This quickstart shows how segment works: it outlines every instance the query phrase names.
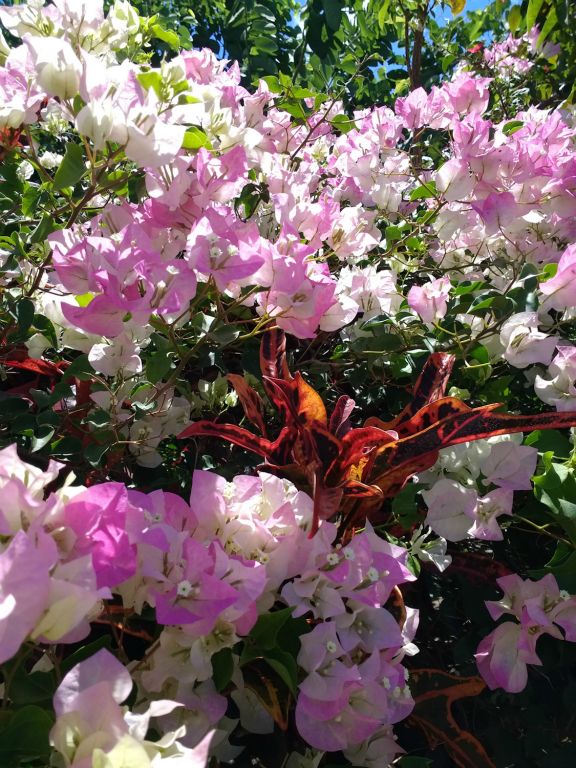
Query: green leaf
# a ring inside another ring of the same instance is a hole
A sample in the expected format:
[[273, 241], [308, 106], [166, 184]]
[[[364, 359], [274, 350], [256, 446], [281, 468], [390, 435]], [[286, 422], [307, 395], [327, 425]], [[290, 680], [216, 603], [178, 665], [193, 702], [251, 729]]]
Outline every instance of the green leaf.
[[234, 662], [232, 652], [230, 648], [223, 648], [211, 657], [211, 661], [213, 673], [212, 678], [218, 692], [221, 693], [229, 684], [234, 671]]
[[284, 99], [276, 104], [277, 108], [288, 113], [293, 117], [299, 120], [305, 120], [308, 116], [309, 113], [300, 101], [289, 99]]
[[348, 53], [341, 59], [339, 65], [342, 70], [348, 74], [352, 75], [356, 73], [358, 69], [358, 62], [352, 54]]
[[[384, 333], [376, 334], [373, 338], [360, 338], [352, 344], [353, 349], [361, 355], [364, 354], [375, 354], [393, 351], [397, 351], [403, 347], [405, 343], [401, 337], [394, 333]], [[364, 325], [360, 326], [364, 329]]]
[[481, 295], [474, 301], [469, 310], [469, 313], [474, 314], [485, 314], [485, 310], [489, 309], [498, 317], [502, 317], [512, 312], [514, 308], [513, 302], [507, 297], [498, 293], [494, 293], [484, 300]]
[[558, 524], [566, 531], [572, 542], [576, 547], [576, 480], [573, 469], [563, 464], [553, 462], [553, 452], [548, 452], [543, 455], [544, 473], [533, 478], [534, 488], [534, 493], [537, 499], [549, 509]]
[[278, 52], [278, 45], [273, 37], [267, 37], [261, 36], [254, 39], [254, 44], [250, 49], [250, 55], [255, 56], [266, 54], [273, 57]]
[[535, 447], [542, 453], [552, 451], [555, 457], [565, 459], [569, 457], [572, 447], [568, 439], [565, 434], [557, 430], [536, 430], [527, 435], [523, 444]]
[[344, 134], [356, 128], [356, 125], [354, 121], [350, 119], [347, 115], [343, 114], [339, 114], [330, 120], [331, 125], [339, 131]]
[[420, 484], [412, 482], [407, 484], [392, 500], [392, 511], [399, 523], [405, 530], [409, 531], [416, 525], [422, 521], [422, 512], [418, 509], [417, 496], [422, 487]]
[[526, 27], [526, 31], [529, 33], [536, 23], [540, 10], [543, 4], [543, 0], [529, 0], [525, 19]]
[[557, 263], [544, 264], [541, 270], [540, 283], [546, 282], [548, 280], [554, 277], [557, 273], [558, 267]]
[[15, 712], [0, 730], [0, 766], [18, 766], [21, 760], [41, 759], [47, 763], [51, 750], [49, 743], [49, 733], [54, 721], [44, 709], [34, 705], [29, 705]]
[[93, 444], [83, 449], [83, 456], [88, 463], [92, 466], [98, 466], [103, 456], [110, 446], [107, 442], [100, 444]]
[[506, 136], [511, 135], [519, 130], [523, 127], [524, 123], [520, 120], [513, 120], [508, 122], [503, 126], [502, 131]]
[[438, 192], [434, 181], [430, 181], [413, 190], [410, 194], [410, 201], [428, 198], [433, 198], [437, 196]]
[[19, 397], [0, 392], [0, 415], [3, 420], [11, 420], [19, 415], [26, 414], [30, 407], [27, 401]]
[[178, 51], [180, 46], [180, 39], [177, 33], [171, 30], [166, 30], [159, 24], [154, 24], [149, 28], [153, 36], [154, 37], [166, 43], [173, 51]]
[[94, 370], [88, 361], [88, 357], [85, 353], [77, 357], [66, 369], [63, 378], [64, 382], [65, 381], [72, 377], [76, 377], [80, 380], [89, 380], [93, 378], [94, 374]]
[[387, 246], [401, 239], [402, 237], [402, 232], [400, 228], [394, 225], [386, 226], [385, 235]]
[[268, 75], [260, 78], [266, 82], [271, 93], [278, 94], [282, 92], [283, 88], [278, 78], [274, 75]]
[[53, 696], [58, 683], [54, 670], [47, 672], [27, 672], [23, 664], [19, 664], [10, 682], [10, 699], [13, 705], [18, 708], [33, 704], [46, 704], [51, 705]]
[[31, 439], [31, 452], [34, 453], [42, 449], [51, 440], [56, 430], [46, 425], [38, 429]]
[[206, 335], [210, 330], [216, 321], [216, 317], [208, 315], [202, 312], [198, 312], [192, 317], [191, 321], [191, 325], [199, 331], [202, 335]]
[[95, 294], [91, 292], [86, 293], [77, 295], [74, 297], [77, 304], [81, 307], [86, 307], [92, 302], [95, 297]]
[[257, 209], [263, 194], [260, 186], [254, 183], [248, 183], [243, 188], [240, 194], [234, 202], [234, 208], [237, 216], [244, 221], [250, 219]]
[[57, 348], [58, 344], [56, 333], [53, 323], [43, 315], [37, 314], [34, 316], [32, 325], [35, 331], [39, 332], [47, 338], [53, 348]]
[[332, 32], [336, 32], [340, 26], [342, 14], [341, 0], [321, 0], [324, 11], [327, 26]]
[[79, 144], [71, 143], [67, 145], [64, 157], [54, 177], [54, 187], [58, 190], [74, 186], [82, 177], [86, 171], [83, 149]]
[[240, 330], [236, 324], [225, 324], [210, 331], [209, 336], [221, 347], [225, 346], [236, 340], [240, 335]]
[[34, 319], [35, 307], [33, 302], [27, 298], [21, 298], [16, 307], [19, 334], [26, 334], [32, 324]]
[[147, 90], [153, 89], [156, 94], [161, 98], [162, 90], [162, 77], [159, 71], [155, 70], [154, 71], [142, 72], [137, 75], [137, 78], [141, 85]]
[[104, 635], [92, 642], [82, 646], [61, 661], [60, 671], [63, 676], [74, 667], [81, 662], [91, 657], [98, 651], [104, 648], [111, 650], [112, 646], [112, 638], [108, 635]]
[[64, 437], [51, 444], [51, 452], [53, 457], [60, 458], [64, 458], [80, 454], [82, 450], [82, 443], [78, 438], [70, 437]]
[[167, 375], [173, 368], [173, 362], [170, 357], [163, 352], [155, 352], [150, 355], [146, 362], [146, 376], [149, 381], [155, 384]]
[[564, 589], [572, 594], [576, 593], [576, 552], [571, 544], [569, 545], [564, 542], [558, 542], [554, 554], [548, 563], [542, 569], [533, 569], [527, 572], [531, 578], [541, 578], [548, 573], [552, 573], [556, 578], [561, 589]]
[[30, 236], [30, 243], [36, 243], [43, 242], [47, 236], [57, 229], [58, 225], [50, 214], [46, 213], [41, 218], [37, 226], [35, 227]]
[[452, 54], [448, 54], [443, 56], [441, 60], [442, 72], [446, 73], [454, 62], [457, 61], [457, 56]]
[[267, 650], [273, 649], [277, 643], [277, 636], [280, 631], [290, 619], [293, 609], [291, 606], [283, 609], [269, 613], [260, 616], [251, 631], [246, 641], [245, 646], [249, 645], [256, 646], [260, 649]]
[[196, 126], [191, 126], [185, 132], [182, 146], [184, 149], [195, 150], [199, 149], [203, 147], [210, 149], [213, 148], [205, 132]]
[[41, 194], [39, 188], [30, 184], [27, 184], [24, 193], [21, 198], [21, 206], [22, 212], [25, 217], [36, 217], [38, 202]]
[[267, 663], [278, 675], [286, 685], [292, 694], [295, 696], [297, 691], [298, 677], [297, 663], [294, 657], [289, 653], [279, 650], [275, 650], [274, 652], [264, 657]]
[[558, 22], [558, 18], [556, 8], [552, 7], [547, 15], [546, 20], [543, 26], [537, 42], [540, 47], [546, 40], [552, 31], [556, 26]]
[[101, 408], [97, 408], [89, 414], [86, 418], [82, 420], [82, 423], [87, 424], [93, 425], [97, 428], [101, 428], [105, 426], [110, 423], [111, 418], [110, 413], [106, 410]]
[[382, 4], [378, 11], [378, 15], [377, 18], [379, 27], [381, 31], [385, 31], [385, 26], [388, 19], [389, 12], [390, 0], [383, 0]]
[[522, 19], [522, 12], [520, 6], [515, 5], [511, 9], [508, 15], [508, 25], [511, 33], [513, 34], [519, 29]]
[[319, 94], [307, 88], [297, 87], [290, 87], [290, 95], [294, 98], [299, 99], [316, 98]]

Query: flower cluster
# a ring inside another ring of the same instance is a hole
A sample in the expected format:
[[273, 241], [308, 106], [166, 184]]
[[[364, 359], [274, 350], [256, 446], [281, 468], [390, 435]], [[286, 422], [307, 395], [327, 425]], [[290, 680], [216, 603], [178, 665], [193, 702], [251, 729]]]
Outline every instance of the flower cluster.
[[[14, 445], [0, 451], [2, 466], [0, 484], [5, 500], [0, 517], [2, 541], [0, 555], [0, 661], [4, 662], [12, 657], [26, 640], [42, 643], [76, 642], [87, 636], [90, 630], [90, 621], [100, 613], [103, 599], [112, 597], [110, 590], [130, 567], [130, 562], [115, 567], [110, 564], [111, 544], [114, 540], [114, 551], [121, 552], [127, 536], [115, 526], [122, 521], [123, 513], [110, 498], [95, 511], [92, 491], [77, 487], [68, 486], [44, 500], [44, 490], [58, 475], [62, 466], [52, 461], [45, 472], [22, 462], [18, 456]], [[96, 526], [100, 534], [93, 537], [87, 536]], [[110, 504], [114, 509], [114, 520], [109, 520]], [[101, 525], [95, 526], [95, 513]]]
[[[280, 602], [288, 606], [293, 616], [310, 616], [313, 630], [303, 636], [297, 661], [302, 672], [296, 714], [297, 727], [305, 742], [323, 751], [357, 748], [408, 714], [413, 706], [401, 657], [418, 649], [411, 642], [417, 626], [417, 612], [407, 609], [401, 627], [384, 606], [397, 585], [415, 578], [406, 567], [407, 550], [380, 539], [369, 526], [345, 547], [333, 547], [337, 527], [326, 522], [315, 539], [306, 537], [312, 518], [312, 500], [286, 481], [261, 472], [259, 477], [237, 476], [231, 484], [212, 472], [195, 473], [191, 506], [175, 494], [159, 491], [146, 494], [109, 482], [86, 489], [69, 485], [42, 501], [43, 488], [59, 473], [55, 464], [45, 474], [21, 461], [13, 447], [2, 450], [4, 490], [14, 503], [4, 513], [4, 549], [0, 556], [2, 578], [1, 659], [10, 659], [24, 642], [74, 642], [83, 638], [113, 591], [121, 597], [124, 610], [142, 614], [147, 606], [154, 608], [157, 622], [164, 626], [159, 644], [135, 679], [148, 697], [169, 691], [172, 701], [155, 701], [148, 713], [126, 720], [119, 707], [133, 686], [128, 672], [104, 650], [72, 670], [62, 683], [55, 701], [57, 717], [52, 743], [78, 768], [97, 745], [111, 760], [128, 749], [141, 753], [195, 747], [224, 717], [228, 704], [212, 683], [212, 656], [225, 648], [235, 648], [250, 632], [259, 618]], [[158, 745], [134, 744], [134, 739], [145, 734], [149, 716], [165, 715], [175, 734]], [[257, 711], [269, 731], [272, 721], [243, 685], [237, 654], [234, 699], [239, 707]], [[71, 747], [67, 734], [72, 727], [83, 733]], [[250, 716], [242, 715], [242, 723], [249, 728]], [[28, 590], [32, 578], [37, 588]]]
[[428, 508], [426, 522], [436, 533], [450, 541], [458, 541], [468, 537], [484, 540], [502, 540], [503, 534], [498, 522], [498, 516], [512, 514], [514, 491], [528, 490], [532, 489], [531, 478], [536, 470], [537, 449], [522, 444], [522, 435], [511, 435], [466, 443], [442, 450], [435, 466], [417, 478], [430, 487], [421, 493]]
[[480, 643], [476, 655], [479, 672], [491, 689], [501, 687], [512, 693], [525, 689], [528, 675], [527, 664], [542, 665], [535, 648], [538, 640], [544, 634], [576, 643], [576, 599], [560, 589], [553, 575], [549, 574], [538, 581], [525, 580], [514, 574], [497, 579], [497, 583], [504, 593], [504, 597], [499, 601], [492, 601], [485, 603], [491, 616], [495, 621], [508, 613], [517, 620], [503, 622]]

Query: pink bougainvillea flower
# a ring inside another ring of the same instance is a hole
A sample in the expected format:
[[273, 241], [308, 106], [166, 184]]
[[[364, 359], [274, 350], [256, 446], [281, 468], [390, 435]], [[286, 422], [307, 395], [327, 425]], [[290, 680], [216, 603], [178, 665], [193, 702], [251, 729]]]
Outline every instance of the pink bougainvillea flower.
[[496, 581], [505, 594], [500, 601], [487, 601], [486, 606], [492, 618], [496, 620], [506, 614], [514, 616], [518, 621], [505, 621], [480, 642], [476, 655], [476, 659], [480, 673], [491, 689], [501, 687], [514, 694], [524, 689], [528, 679], [527, 664], [541, 665], [541, 661], [535, 650], [538, 638], [544, 634], [548, 634], [555, 638], [576, 642], [576, 598], [560, 590], [554, 575], [548, 574], [538, 581], [525, 580], [516, 574], [511, 574]]
[[522, 629], [520, 625], [510, 622], [505, 622], [482, 640], [475, 655], [476, 662], [481, 676], [492, 690], [500, 687], [511, 693], [521, 692], [526, 686], [528, 677], [527, 664], [541, 665], [541, 661], [536, 654], [521, 647], [520, 642]]
[[447, 301], [450, 293], [451, 287], [450, 279], [446, 276], [441, 278], [434, 280], [422, 286], [414, 286], [408, 291], [407, 300], [410, 308], [417, 312], [425, 323], [431, 323], [441, 319], [446, 315], [447, 309]]
[[90, 554], [96, 575], [98, 586], [114, 587], [131, 577], [136, 572], [136, 550], [126, 533], [128, 502], [128, 492], [125, 486], [119, 483], [105, 483], [88, 488], [73, 498], [64, 508], [61, 514], [61, 522], [74, 532], [75, 538], [72, 550], [68, 553], [68, 557]]
[[56, 544], [50, 536], [42, 531], [28, 534], [20, 530], [0, 555], [0, 663], [10, 659], [19, 649], [42, 615], [49, 601], [50, 595], [50, 572], [58, 560]]
[[539, 289], [542, 294], [546, 297], [542, 302], [543, 308], [560, 310], [561, 311], [567, 308], [576, 306], [576, 245], [570, 245], [562, 254], [558, 263], [558, 269], [555, 276], [540, 284]]

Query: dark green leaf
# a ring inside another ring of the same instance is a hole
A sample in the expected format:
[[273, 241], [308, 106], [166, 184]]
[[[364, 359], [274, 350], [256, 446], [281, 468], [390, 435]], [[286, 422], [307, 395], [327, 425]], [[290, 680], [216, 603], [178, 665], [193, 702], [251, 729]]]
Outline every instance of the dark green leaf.
[[33, 329], [46, 337], [53, 348], [57, 348], [58, 344], [56, 333], [53, 323], [49, 319], [44, 316], [39, 314], [35, 314], [33, 320]]
[[212, 656], [211, 660], [213, 672], [212, 678], [216, 688], [219, 693], [225, 690], [231, 680], [234, 669], [234, 661], [232, 652], [230, 648], [223, 648]]
[[42, 449], [51, 439], [55, 431], [56, 430], [48, 425], [45, 425], [40, 427], [33, 436], [31, 442], [31, 452], [34, 453]]
[[38, 224], [31, 233], [30, 238], [30, 243], [38, 243], [44, 241], [46, 237], [59, 227], [51, 215], [45, 213]]
[[25, 334], [30, 327], [34, 319], [35, 308], [33, 302], [27, 298], [21, 298], [17, 305], [17, 316], [20, 334]]
[[280, 610], [265, 614], [259, 617], [255, 625], [252, 629], [246, 641], [246, 645], [256, 646], [260, 649], [267, 650], [274, 648], [277, 643], [277, 636], [280, 631], [291, 618], [293, 608], [289, 607]]
[[417, 496], [422, 486], [416, 483], [409, 483], [392, 499], [392, 510], [396, 518], [402, 527], [408, 531], [418, 524], [422, 521], [423, 514], [418, 507]]
[[53, 723], [51, 716], [43, 709], [34, 705], [28, 705], [14, 713], [0, 731], [0, 765], [14, 767], [19, 765], [21, 760], [41, 759], [47, 761], [51, 750], [49, 743], [49, 733]]
[[149, 381], [155, 384], [165, 377], [174, 367], [172, 360], [163, 352], [153, 352], [146, 362], [146, 376]]
[[537, 499], [543, 503], [552, 513], [557, 522], [566, 532], [576, 547], [576, 480], [573, 469], [563, 464], [553, 462], [553, 452], [548, 452], [543, 455], [544, 467], [544, 473], [533, 477], [534, 491]]
[[67, 146], [64, 157], [54, 177], [54, 187], [58, 190], [74, 186], [82, 177], [86, 171], [85, 161], [83, 149], [79, 144], [69, 143]]
[[66, 369], [63, 378], [64, 381], [69, 380], [72, 376], [80, 380], [91, 380], [94, 376], [94, 370], [88, 361], [88, 357], [85, 353], [77, 357]]
[[91, 657], [98, 651], [104, 648], [111, 650], [112, 646], [112, 638], [108, 635], [103, 635], [96, 640], [80, 647], [71, 654], [65, 657], [62, 661], [60, 666], [62, 675], [64, 675], [79, 663]]
[[13, 705], [19, 708], [31, 704], [39, 704], [43, 703], [51, 705], [53, 696], [58, 683], [55, 672], [27, 672], [23, 665], [20, 663], [11, 679], [10, 686], [10, 699]]
[[84, 448], [83, 452], [83, 456], [88, 463], [92, 466], [98, 466], [103, 456], [110, 446], [106, 443], [101, 444], [93, 444]]
[[572, 546], [563, 542], [559, 542], [552, 558], [543, 568], [529, 570], [529, 576], [534, 579], [540, 579], [548, 573], [552, 573], [556, 578], [561, 589], [563, 589], [573, 594], [576, 592], [576, 552]]
[[342, 14], [341, 0], [321, 0], [324, 11], [327, 26], [332, 32], [336, 32], [340, 26]]

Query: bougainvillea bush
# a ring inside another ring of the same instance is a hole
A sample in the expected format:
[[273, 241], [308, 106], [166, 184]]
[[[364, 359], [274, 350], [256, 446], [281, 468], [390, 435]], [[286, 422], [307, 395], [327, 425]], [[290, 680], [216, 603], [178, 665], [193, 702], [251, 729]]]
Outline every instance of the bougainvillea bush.
[[562, 766], [575, 757], [573, 699], [576, 688], [576, 454], [569, 429], [576, 426], [576, 119], [569, 104], [542, 105], [533, 82], [555, 66], [559, 51], [538, 28], [514, 23], [515, 36], [477, 43], [430, 88], [414, 87], [389, 105], [357, 110], [337, 87], [320, 94], [281, 73], [247, 84], [238, 65], [206, 49], [182, 48], [178, 34], [119, 0], [105, 12], [98, 0], [33, 0], [0, 10], [0, 211], [0, 377], [0, 662], [1, 666], [0, 765], [94, 768], [257, 766], [261, 768]]

